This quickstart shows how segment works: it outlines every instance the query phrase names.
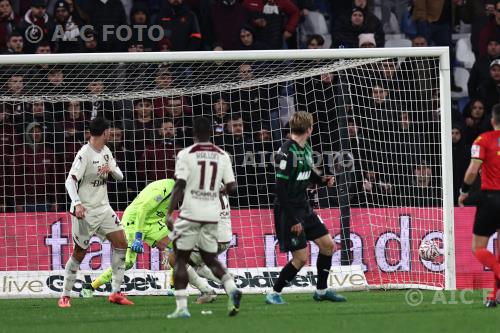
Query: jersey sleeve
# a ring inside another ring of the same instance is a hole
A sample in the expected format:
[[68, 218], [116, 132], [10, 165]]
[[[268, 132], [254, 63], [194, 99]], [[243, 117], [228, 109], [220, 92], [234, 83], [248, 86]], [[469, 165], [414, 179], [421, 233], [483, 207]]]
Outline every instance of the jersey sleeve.
[[224, 184], [227, 184], [235, 182], [235, 176], [232, 167], [231, 160], [228, 154], [226, 153], [223, 158], [224, 163], [223, 167], [223, 171], [222, 178], [224, 182]]
[[87, 164], [87, 160], [86, 156], [83, 152], [79, 151], [75, 159], [69, 172], [69, 175], [73, 177], [78, 181], [80, 181], [83, 177], [84, 176]]
[[277, 168], [276, 177], [285, 180], [289, 180], [290, 177], [292, 172], [294, 157], [293, 153], [289, 151], [285, 151], [280, 148], [277, 153], [276, 156], [276, 162]]
[[471, 149], [471, 158], [479, 160], [484, 161], [486, 154], [486, 142], [485, 137], [479, 135], [473, 143]]
[[188, 159], [188, 154], [185, 153], [185, 151], [181, 151], [178, 155], [175, 167], [175, 177], [178, 181], [178, 179], [187, 180], [190, 173]]

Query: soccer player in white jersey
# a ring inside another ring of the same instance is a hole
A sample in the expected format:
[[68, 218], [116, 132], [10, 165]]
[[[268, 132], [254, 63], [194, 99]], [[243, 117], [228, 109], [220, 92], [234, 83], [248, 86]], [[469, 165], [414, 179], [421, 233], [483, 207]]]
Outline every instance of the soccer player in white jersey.
[[[201, 116], [194, 121], [193, 132], [195, 144], [179, 152], [176, 163], [175, 172], [176, 181], [170, 205], [167, 214], [167, 225], [173, 232], [171, 236], [174, 241], [174, 247], [176, 258], [174, 273], [175, 296], [177, 305], [176, 310], [167, 318], [186, 318], [190, 316], [187, 306], [188, 293], [186, 289], [188, 281], [186, 267], [192, 250], [197, 246], [201, 257], [213, 273], [222, 283], [229, 298], [228, 305], [229, 315], [233, 316], [238, 313], [242, 294], [237, 288], [233, 279], [226, 269], [216, 258], [218, 247], [217, 236], [221, 207], [219, 196], [221, 189], [221, 181], [224, 181], [225, 189], [228, 193], [234, 193], [236, 185], [229, 155], [210, 141], [212, 130], [209, 121]], [[182, 199], [182, 205], [179, 210], [179, 215], [174, 225], [172, 213]]]
[[95, 233], [102, 239], [107, 238], [113, 246], [113, 252], [111, 264], [112, 270], [112, 293], [109, 297], [110, 302], [123, 305], [133, 305], [120, 291], [125, 269], [125, 256], [128, 244], [123, 228], [116, 214], [109, 204], [107, 189], [107, 180], [109, 175], [118, 180], [123, 180], [123, 175], [106, 144], [109, 138], [109, 122], [101, 117], [96, 117], [90, 122], [89, 127], [91, 136], [89, 142], [81, 148], [77, 154], [65, 183], [69, 195], [72, 201], [70, 211], [72, 218], [72, 234], [74, 245], [73, 253], [67, 262], [65, 268], [65, 275], [62, 295], [58, 302], [58, 306], [62, 308], [71, 307], [70, 294], [76, 279], [76, 274], [89, 246], [90, 239]]

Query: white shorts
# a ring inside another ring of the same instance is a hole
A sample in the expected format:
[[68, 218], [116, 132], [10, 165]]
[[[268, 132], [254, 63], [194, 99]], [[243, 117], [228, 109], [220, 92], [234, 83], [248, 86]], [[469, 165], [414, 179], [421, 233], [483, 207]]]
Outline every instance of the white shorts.
[[100, 209], [96, 212], [86, 210], [84, 219], [79, 219], [72, 215], [72, 233], [73, 241], [80, 247], [84, 249], [88, 249], [90, 238], [94, 235], [96, 235], [103, 240], [106, 238], [106, 235], [112, 232], [123, 230], [123, 228], [118, 217], [112, 208], [108, 206], [104, 210]]
[[226, 243], [231, 241], [232, 239], [232, 231], [231, 222], [230, 218], [221, 218], [219, 221], [218, 226], [217, 241], [221, 243]]
[[191, 222], [178, 217], [174, 225], [174, 232], [175, 245], [177, 249], [187, 251], [192, 250], [196, 247], [208, 253], [216, 253], [218, 249], [217, 237], [218, 225], [213, 223], [205, 223]]

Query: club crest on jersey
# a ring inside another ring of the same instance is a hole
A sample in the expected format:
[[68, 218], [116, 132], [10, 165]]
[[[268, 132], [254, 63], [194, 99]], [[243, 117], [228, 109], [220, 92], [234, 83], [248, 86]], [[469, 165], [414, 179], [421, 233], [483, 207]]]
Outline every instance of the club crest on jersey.
[[285, 170], [287, 165], [287, 161], [285, 160], [281, 160], [279, 166], [279, 167], [281, 170]]
[[106, 154], [105, 153], [104, 158], [107, 163], [109, 161], [109, 157], [108, 154]]

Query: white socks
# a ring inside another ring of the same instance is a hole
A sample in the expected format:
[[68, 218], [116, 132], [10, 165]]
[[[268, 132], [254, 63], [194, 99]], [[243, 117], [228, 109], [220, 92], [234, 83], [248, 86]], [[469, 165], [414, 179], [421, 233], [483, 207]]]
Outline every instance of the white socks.
[[188, 265], [186, 265], [187, 274], [188, 274], [189, 283], [199, 290], [203, 293], [207, 293], [211, 291], [211, 289], [208, 284], [206, 280], [200, 277], [196, 272], [192, 266]]
[[112, 293], [120, 292], [123, 281], [125, 269], [125, 263], [126, 249], [121, 249], [113, 248], [112, 260], [111, 264], [112, 268]]
[[237, 289], [233, 277], [229, 274], [227, 273], [222, 277], [221, 281], [227, 294], [229, 295], [231, 292]]
[[69, 297], [74, 285], [76, 278], [77, 273], [79, 269], [80, 264], [72, 255], [67, 262], [65, 266], [65, 274], [63, 288], [63, 296], [67, 296]]
[[221, 280], [216, 277], [208, 267], [209, 266], [203, 265], [196, 270], [196, 271], [198, 275], [205, 278], [216, 282], [220, 284], [222, 284]]
[[174, 293], [176, 299], [177, 309], [178, 310], [187, 308], [187, 299], [189, 294], [188, 293], [186, 289], [181, 289], [183, 290], [175, 290]]

